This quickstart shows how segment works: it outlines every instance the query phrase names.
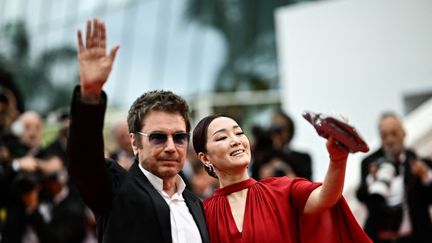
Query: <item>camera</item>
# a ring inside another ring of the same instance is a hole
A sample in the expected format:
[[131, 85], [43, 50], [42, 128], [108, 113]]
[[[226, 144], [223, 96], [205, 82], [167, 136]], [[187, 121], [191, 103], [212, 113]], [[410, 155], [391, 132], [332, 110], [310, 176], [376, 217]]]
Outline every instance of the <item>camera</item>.
[[0, 164], [3, 166], [8, 166], [12, 163], [13, 159], [22, 157], [22, 156], [26, 155], [29, 150], [29, 147], [20, 142], [18, 137], [15, 135], [9, 132], [5, 132], [0, 134], [0, 149], [4, 152], [0, 154]]
[[390, 161], [383, 159], [379, 159], [376, 163], [377, 168], [375, 181], [372, 182], [369, 187], [369, 193], [372, 194], [376, 194], [380, 195], [385, 198], [389, 197], [391, 183], [396, 175], [396, 170], [394, 164]]
[[402, 221], [403, 213], [403, 207], [402, 202], [395, 204], [393, 203], [389, 204], [390, 188], [392, 182], [397, 175], [396, 168], [393, 162], [385, 159], [379, 159], [376, 163], [377, 169], [374, 181], [370, 184], [368, 189], [370, 194], [369, 204], [376, 208], [376, 227], [382, 230], [393, 231], [398, 231]]
[[40, 183], [38, 175], [36, 174], [25, 172], [19, 172], [15, 178], [14, 177], [14, 181], [17, 191], [17, 193], [20, 195], [27, 193], [35, 189], [39, 184]]

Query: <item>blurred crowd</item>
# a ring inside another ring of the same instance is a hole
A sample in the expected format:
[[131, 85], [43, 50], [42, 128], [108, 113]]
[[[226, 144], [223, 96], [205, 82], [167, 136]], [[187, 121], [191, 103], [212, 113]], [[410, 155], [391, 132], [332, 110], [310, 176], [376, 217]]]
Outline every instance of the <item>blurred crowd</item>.
[[[68, 177], [66, 149], [69, 121], [68, 111], [64, 110], [57, 113], [58, 132], [56, 138], [47, 144], [43, 144], [44, 120], [37, 112], [25, 110], [21, 97], [10, 76], [2, 72], [0, 82], [0, 242], [87, 242], [97, 242], [95, 231], [95, 217], [82, 201], [79, 194]], [[399, 118], [394, 113], [385, 113], [379, 121], [379, 131], [383, 146], [364, 159], [361, 166], [361, 183], [356, 197], [368, 208], [368, 217], [365, 227], [366, 231], [375, 242], [418, 242], [411, 239], [432, 239], [432, 222], [428, 211], [432, 201], [432, 163], [429, 159], [418, 157], [414, 151], [407, 149], [404, 145], [405, 131]], [[266, 126], [252, 126], [252, 163], [249, 169], [251, 176], [257, 180], [278, 176], [303, 177], [309, 180], [313, 179], [311, 156], [306, 152], [294, 150], [290, 144], [295, 134], [295, 125], [290, 117], [282, 111], [274, 111]], [[189, 189], [203, 199], [211, 196], [218, 185], [217, 180], [209, 176], [191, 148], [188, 154], [186, 165], [180, 173]], [[106, 156], [115, 160], [127, 171], [134, 162], [134, 155], [130, 145], [128, 128], [125, 121], [113, 124], [109, 138], [116, 148], [106, 151]]]
[[54, 242], [58, 243], [65, 242], [97, 242], [95, 235], [95, 219], [91, 211], [85, 206], [73, 184], [68, 177], [67, 169], [66, 146], [69, 122], [69, 115], [67, 111], [57, 112], [58, 131], [55, 138], [47, 144], [43, 144], [44, 126], [44, 120], [37, 112], [25, 110], [19, 93], [13, 82], [12, 77], [6, 73], [1, 73], [0, 82], [0, 242]]
[[257, 180], [261, 180], [270, 177], [279, 176], [302, 177], [312, 181], [312, 163], [311, 156], [307, 153], [295, 150], [290, 146], [295, 133], [295, 126], [293, 120], [286, 114], [282, 111], [275, 111], [272, 115], [268, 126], [264, 127], [260, 126], [254, 126], [252, 129], [253, 134], [252, 149], [252, 155], [253, 159], [250, 171], [253, 178]]

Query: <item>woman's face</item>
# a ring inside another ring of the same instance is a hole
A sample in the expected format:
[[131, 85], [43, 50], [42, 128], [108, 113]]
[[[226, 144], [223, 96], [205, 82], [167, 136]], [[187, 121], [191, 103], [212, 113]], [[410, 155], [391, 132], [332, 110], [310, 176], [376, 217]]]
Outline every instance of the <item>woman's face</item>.
[[237, 172], [242, 174], [247, 167], [251, 159], [250, 146], [249, 141], [236, 121], [226, 117], [218, 117], [211, 122], [207, 130], [207, 138], [206, 145], [207, 151], [200, 159], [205, 163], [212, 163], [218, 173], [232, 174]]

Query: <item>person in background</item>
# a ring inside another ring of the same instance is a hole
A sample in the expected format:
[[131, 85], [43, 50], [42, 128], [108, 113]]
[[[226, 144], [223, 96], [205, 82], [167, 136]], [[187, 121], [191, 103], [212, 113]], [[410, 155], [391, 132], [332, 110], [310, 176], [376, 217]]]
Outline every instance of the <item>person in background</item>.
[[42, 149], [43, 127], [43, 122], [41, 116], [37, 112], [31, 111], [27, 111], [18, 117], [18, 119], [12, 125], [12, 129], [15, 134], [20, 137], [20, 142], [25, 145], [29, 148], [28, 155], [36, 155]]
[[86, 208], [78, 195], [73, 195], [74, 191], [68, 186], [68, 175], [63, 161], [58, 156], [52, 155], [48, 155], [42, 158], [38, 164], [40, 175], [39, 184], [29, 191], [22, 194], [22, 199], [26, 208], [26, 213], [28, 217], [27, 221], [39, 242], [50, 243], [76, 243], [83, 242], [86, 234], [87, 218]]
[[27, 235], [34, 235], [25, 228], [28, 226], [27, 219], [25, 212], [25, 206], [21, 199], [22, 195], [34, 190], [38, 186], [39, 182], [37, 174], [38, 170], [38, 159], [36, 156], [41, 152], [42, 144], [43, 123], [41, 117], [36, 112], [30, 111], [26, 111], [19, 116], [12, 124], [8, 132], [3, 134], [2, 138], [3, 142], [2, 170], [0, 173], [0, 190], [3, 196], [1, 201], [2, 207], [6, 211], [3, 218], [4, 224], [4, 228], [2, 237], [4, 242], [19, 242]]
[[11, 125], [17, 118], [21, 114], [25, 111], [24, 102], [23, 98], [16, 84], [12, 74], [8, 72], [1, 67], [0, 68], [0, 134], [1, 134], [9, 130]]
[[4, 132], [8, 131], [12, 123], [16, 120], [19, 115], [19, 111], [17, 110], [16, 103], [16, 98], [15, 98], [13, 93], [8, 89], [4, 87], [0, 87], [0, 133], [4, 133]]
[[269, 153], [259, 171], [259, 176], [260, 180], [272, 177], [277, 177], [286, 176], [292, 178], [297, 177], [296, 175], [289, 164], [285, 162], [285, 156], [278, 151], [274, 151], [273, 153]]
[[197, 158], [193, 159], [195, 160], [190, 160], [191, 165], [193, 170], [193, 172], [190, 178], [191, 186], [192, 190], [199, 198], [203, 200], [206, 199], [212, 195], [213, 195], [214, 189], [218, 187], [218, 183], [217, 179], [208, 175], [208, 174], [202, 165], [201, 161]]
[[22, 171], [29, 172], [35, 172], [37, 169], [37, 160], [35, 157], [41, 152], [42, 148], [43, 124], [42, 120], [39, 114], [33, 111], [26, 111], [12, 124], [11, 129], [11, 133], [18, 138], [19, 153], [17, 152], [11, 163], [11, 167], [14, 172], [18, 172]]
[[116, 150], [110, 154], [110, 158], [118, 162], [120, 166], [122, 166], [125, 170], [129, 170], [132, 165], [134, 161], [134, 153], [130, 142], [128, 126], [126, 122], [117, 122], [112, 129], [112, 138], [114, 141], [116, 148]]
[[[63, 108], [59, 110], [57, 116], [57, 120], [59, 127], [56, 138], [41, 151], [46, 156], [55, 156], [62, 160], [64, 167], [67, 167], [68, 160], [67, 159], [67, 144], [68, 136], [70, 121], [70, 116], [69, 107], [67, 108]], [[96, 236], [96, 224], [93, 213], [91, 211], [88, 207], [85, 207], [86, 217], [86, 238], [82, 242], [88, 243], [97, 241]], [[75, 196], [75, 201], [82, 200], [77, 189], [70, 179], [65, 187], [67, 187], [71, 195]]]
[[400, 119], [394, 112], [386, 112], [380, 117], [378, 127], [381, 140], [381, 147], [362, 160], [361, 165], [361, 181], [357, 193], [357, 198], [368, 207], [368, 215], [364, 228], [374, 242], [382, 243], [423, 242], [427, 239], [432, 239], [432, 223], [428, 209], [432, 202], [432, 161], [417, 156], [415, 152], [405, 147], [404, 142], [406, 132]]
[[312, 181], [312, 160], [309, 154], [304, 152], [293, 150], [291, 147], [291, 142], [295, 134], [295, 126], [293, 121], [287, 114], [282, 111], [277, 111], [272, 115], [270, 129], [270, 134], [273, 146], [277, 150], [281, 151], [284, 157], [284, 161], [288, 164], [294, 174], [298, 177], [302, 177]]
[[66, 166], [67, 160], [67, 156], [66, 152], [67, 144], [68, 133], [70, 120], [69, 111], [67, 110], [62, 110], [59, 114], [57, 120], [59, 127], [58, 131], [57, 136], [54, 141], [53, 141], [44, 148], [44, 153], [58, 156], [63, 162]]
[[86, 208], [79, 196], [76, 192], [72, 190], [68, 184], [68, 178], [65, 166], [60, 158], [54, 155], [45, 154], [41, 152], [34, 158], [37, 164], [35, 171], [28, 171], [23, 168], [19, 171], [14, 173], [9, 184], [10, 191], [4, 196], [7, 198], [5, 227], [2, 242], [78, 242], [82, 242], [87, 224], [87, 215]]

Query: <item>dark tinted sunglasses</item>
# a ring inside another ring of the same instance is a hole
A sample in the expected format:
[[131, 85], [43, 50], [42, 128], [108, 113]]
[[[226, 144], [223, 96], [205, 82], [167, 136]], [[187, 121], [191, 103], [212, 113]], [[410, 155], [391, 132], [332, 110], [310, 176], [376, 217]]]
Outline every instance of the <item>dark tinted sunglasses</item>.
[[175, 145], [179, 147], [183, 147], [186, 146], [189, 140], [189, 134], [184, 132], [175, 133], [171, 135], [161, 132], [153, 132], [149, 134], [148, 134], [141, 132], [136, 132], [139, 134], [145, 136], [147, 136], [149, 140], [149, 143], [154, 146], [162, 146], [166, 144], [168, 139], [168, 136], [172, 136], [173, 141]]

